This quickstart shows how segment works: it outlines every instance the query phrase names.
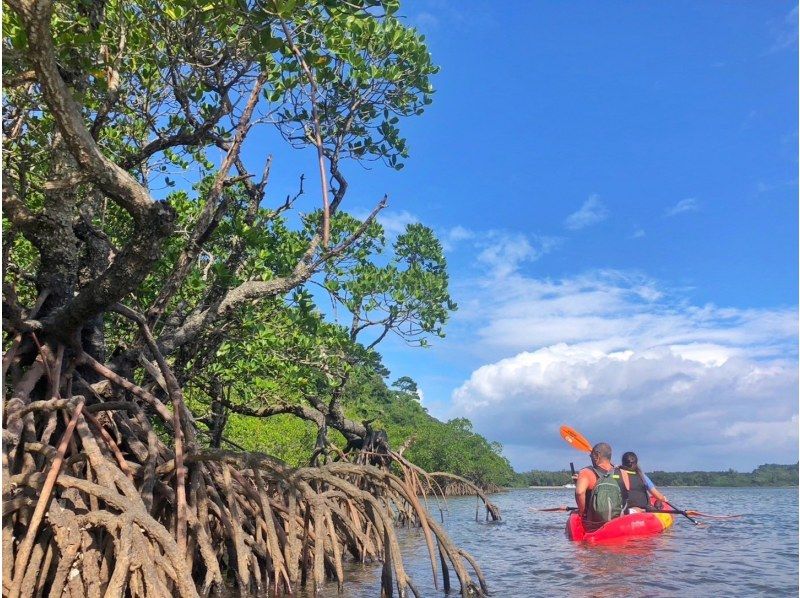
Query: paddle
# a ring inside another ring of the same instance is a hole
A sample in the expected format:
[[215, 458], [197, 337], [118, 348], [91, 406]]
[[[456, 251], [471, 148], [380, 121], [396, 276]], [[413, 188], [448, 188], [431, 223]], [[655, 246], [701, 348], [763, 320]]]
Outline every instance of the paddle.
[[[677, 509], [662, 509], [660, 510], [652, 510], [646, 512], [653, 513], [680, 514], [684, 515], [686, 514], [698, 517], [706, 517], [718, 519], [725, 519], [742, 517], [742, 515], [718, 515], [706, 514], [693, 510], [687, 510], [685, 511]], [[529, 507], [529, 510], [539, 512], [569, 512], [576, 511], [578, 507], [564, 506], [558, 506], [560, 507], [544, 508], [538, 508]]]
[[[576, 449], [585, 452], [591, 452], [592, 446], [590, 442], [582, 435], [571, 427], [564, 425], [560, 426], [560, 433], [563, 439]], [[675, 513], [673, 514], [681, 514], [689, 520], [695, 525], [701, 525], [701, 523], [689, 515], [684, 510], [674, 509]]]
[[702, 517], [718, 519], [724, 519], [739, 518], [744, 516], [740, 514], [726, 515], [719, 515], [707, 514], [694, 510], [687, 510], [687, 513], [695, 517]]
[[669, 503], [674, 509], [666, 510], [652, 510], [648, 512], [659, 512], [675, 514], [681, 514], [689, 520], [695, 525], [701, 525], [701, 523], [688, 514], [687, 510], [681, 510], [669, 501]]
[[592, 446], [587, 439], [575, 430], [563, 424], [560, 428], [560, 433], [563, 439], [575, 448], [584, 452], [591, 452]]
[[738, 514], [732, 515], [715, 515], [702, 513], [698, 511], [694, 510], [681, 510], [674, 505], [674, 504], [670, 502], [670, 505], [674, 507], [676, 512], [681, 513], [692, 521], [692, 517], [703, 517], [717, 519], [729, 519], [742, 517], [743, 516]]
[[[557, 506], [559, 507], [543, 508], [537, 508], [529, 507], [530, 510], [538, 512], [569, 512], [576, 511], [578, 507], [564, 506]], [[652, 509], [645, 512], [650, 513], [681, 514], [691, 513], [693, 511], [685, 511], [677, 509], [658, 509], [660, 510]]]

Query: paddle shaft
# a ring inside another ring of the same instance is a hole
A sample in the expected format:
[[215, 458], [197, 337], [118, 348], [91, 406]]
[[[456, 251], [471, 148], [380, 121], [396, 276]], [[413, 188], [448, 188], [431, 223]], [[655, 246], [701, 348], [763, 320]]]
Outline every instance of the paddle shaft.
[[739, 514], [729, 515], [720, 515], [708, 514], [704, 513], [694, 510], [687, 510], [687, 513], [694, 517], [704, 517], [716, 519], [729, 519], [743, 517]]
[[678, 508], [672, 503], [668, 501], [670, 505], [674, 508], [675, 513], [678, 513], [682, 515], [692, 522], [695, 525], [700, 525], [700, 522], [688, 515], [688, 514], [685, 510], [681, 510]]

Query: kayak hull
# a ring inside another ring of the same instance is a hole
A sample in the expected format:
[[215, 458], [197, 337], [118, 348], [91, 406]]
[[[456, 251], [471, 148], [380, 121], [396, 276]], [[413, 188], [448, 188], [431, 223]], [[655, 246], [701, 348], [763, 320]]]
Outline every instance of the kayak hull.
[[[589, 543], [617, 541], [635, 537], [652, 536], [663, 532], [673, 524], [673, 518], [671, 514], [646, 512], [629, 514], [616, 518], [594, 531], [586, 531], [583, 521], [574, 511], [568, 518], [566, 528], [566, 535], [571, 540]], [[664, 509], [672, 509], [670, 505], [664, 504]]]

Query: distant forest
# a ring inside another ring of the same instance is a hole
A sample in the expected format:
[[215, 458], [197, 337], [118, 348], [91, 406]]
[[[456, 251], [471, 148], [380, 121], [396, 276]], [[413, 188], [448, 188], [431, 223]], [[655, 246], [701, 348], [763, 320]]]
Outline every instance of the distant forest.
[[[729, 487], [774, 486], [797, 486], [799, 463], [791, 465], [765, 464], [748, 473], [741, 473], [734, 470], [705, 472], [706, 471], [672, 472], [655, 471], [646, 473], [657, 486], [706, 486]], [[514, 484], [519, 487], [532, 486], [560, 486], [571, 482], [571, 475], [569, 471], [534, 471], [518, 473]]]

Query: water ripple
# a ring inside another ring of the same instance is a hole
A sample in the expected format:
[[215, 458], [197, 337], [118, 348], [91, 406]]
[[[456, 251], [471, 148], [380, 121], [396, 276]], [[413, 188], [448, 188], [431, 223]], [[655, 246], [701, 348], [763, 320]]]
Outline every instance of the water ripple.
[[[706, 520], [708, 525], [697, 527], [678, 515], [672, 528], [664, 534], [611, 546], [586, 546], [570, 542], [564, 537], [565, 514], [535, 512], [530, 509], [570, 504], [572, 492], [560, 489], [524, 489], [493, 496], [504, 516], [505, 525], [486, 525], [475, 522], [475, 498], [451, 499], [444, 526], [455, 542], [473, 554], [481, 565], [493, 595], [503, 598], [556, 595], [564, 593], [580, 597], [656, 597], [733, 595], [738, 596], [798, 596], [798, 489], [775, 488], [741, 489], [715, 488], [670, 488], [668, 495], [679, 505], [711, 513], [747, 513], [742, 519]], [[419, 530], [409, 530], [399, 535], [407, 570], [425, 596], [444, 596], [444, 592], [435, 590], [424, 540]], [[352, 564], [346, 571], [345, 597], [378, 596], [380, 566]], [[337, 596], [334, 584], [324, 595]]]

